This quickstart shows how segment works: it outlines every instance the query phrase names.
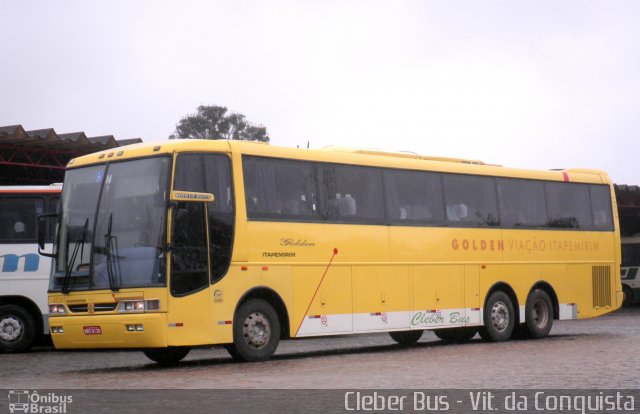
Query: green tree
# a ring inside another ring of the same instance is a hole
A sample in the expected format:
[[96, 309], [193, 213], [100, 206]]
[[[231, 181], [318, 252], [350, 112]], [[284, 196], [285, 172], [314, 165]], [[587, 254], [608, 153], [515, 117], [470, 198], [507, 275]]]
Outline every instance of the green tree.
[[197, 108], [197, 113], [188, 115], [182, 118], [176, 126], [175, 132], [169, 136], [169, 139], [219, 139], [242, 140], [269, 142], [270, 139], [267, 133], [266, 127], [261, 125], [256, 126], [248, 122], [243, 114], [235, 113], [229, 113], [226, 107], [211, 105], [213, 106], [207, 106], [202, 105]]

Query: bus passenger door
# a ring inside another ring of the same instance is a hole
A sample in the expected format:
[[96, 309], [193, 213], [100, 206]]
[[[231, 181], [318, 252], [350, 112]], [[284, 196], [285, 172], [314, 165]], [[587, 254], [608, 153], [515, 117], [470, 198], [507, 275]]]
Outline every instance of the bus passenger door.
[[213, 331], [209, 282], [210, 267], [208, 250], [209, 240], [206, 202], [174, 202], [172, 213], [170, 255], [170, 271], [169, 282], [170, 290], [167, 319], [168, 327], [168, 346], [180, 346], [208, 344], [213, 342]]

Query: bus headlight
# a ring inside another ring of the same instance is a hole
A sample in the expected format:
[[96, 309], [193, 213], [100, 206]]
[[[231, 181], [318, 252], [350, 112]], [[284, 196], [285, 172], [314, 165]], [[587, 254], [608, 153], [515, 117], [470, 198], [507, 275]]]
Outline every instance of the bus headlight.
[[160, 302], [158, 298], [153, 300], [133, 300], [121, 301], [118, 306], [118, 312], [127, 313], [145, 312], [146, 311], [159, 310], [160, 306]]
[[64, 305], [60, 304], [50, 304], [49, 307], [49, 313], [52, 314], [58, 314], [58, 315], [62, 314], [66, 314], [66, 311]]

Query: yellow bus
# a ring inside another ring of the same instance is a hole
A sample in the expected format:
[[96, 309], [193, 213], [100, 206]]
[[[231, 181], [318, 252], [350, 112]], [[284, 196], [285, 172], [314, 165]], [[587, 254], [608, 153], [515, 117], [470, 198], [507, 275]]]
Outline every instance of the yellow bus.
[[599, 316], [619, 308], [623, 299], [620, 281], [620, 238], [612, 183], [605, 172], [592, 170], [532, 171], [484, 164], [478, 161], [427, 157], [414, 154], [330, 147], [322, 150], [282, 148], [264, 144], [232, 141], [176, 140], [153, 145], [143, 144], [83, 156], [69, 162], [64, 183], [49, 289], [50, 330], [56, 348], [139, 348], [155, 362], [172, 363], [181, 360], [192, 347], [222, 344], [239, 361], [262, 361], [272, 356], [281, 339], [343, 334], [387, 332], [400, 344], [411, 345], [428, 329], [445, 341], [469, 341], [477, 332], [488, 341], [503, 341], [522, 334], [537, 339], [548, 335], [554, 320], [577, 319]]

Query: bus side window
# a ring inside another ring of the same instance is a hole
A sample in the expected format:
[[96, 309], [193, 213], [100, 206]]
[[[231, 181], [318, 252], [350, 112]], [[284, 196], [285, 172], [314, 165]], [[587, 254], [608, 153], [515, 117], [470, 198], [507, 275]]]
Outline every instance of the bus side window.
[[44, 200], [38, 197], [2, 197], [0, 200], [0, 240], [7, 242], [33, 242], [36, 238], [36, 221], [38, 215], [44, 213]]
[[549, 213], [549, 227], [556, 228], [564, 228], [589, 229], [593, 227], [593, 219], [590, 204], [589, 185], [576, 183], [554, 182], [546, 182], [545, 187], [547, 206]]
[[246, 205], [248, 220], [255, 220], [273, 219], [287, 221], [318, 221], [318, 216], [316, 206], [315, 183], [315, 168], [313, 163], [304, 161], [296, 161], [273, 158], [243, 156], [243, 167]]
[[624, 243], [623, 241], [622, 248], [622, 267], [631, 267], [640, 266], [640, 244], [636, 243]]
[[388, 217], [391, 223], [408, 225], [441, 225], [444, 220], [442, 187], [440, 174], [420, 171], [384, 170], [384, 177], [386, 200], [386, 209]]
[[352, 166], [337, 164], [323, 164], [323, 181], [325, 200], [328, 209], [327, 213], [329, 221], [376, 224], [384, 223], [384, 200], [382, 178], [382, 169], [369, 167]]
[[613, 230], [613, 225], [610, 187], [603, 185], [590, 185], [590, 194], [594, 228], [598, 230]]
[[443, 179], [445, 199], [446, 203], [447, 219], [451, 224], [458, 224], [466, 226], [492, 227], [500, 225], [499, 219], [495, 181], [494, 177], [456, 174], [444, 174]]
[[546, 210], [545, 194], [543, 182], [533, 180], [529, 180], [506, 178], [497, 178], [497, 185], [501, 219], [501, 223], [504, 228], [542, 228], [547, 224], [548, 220]]

